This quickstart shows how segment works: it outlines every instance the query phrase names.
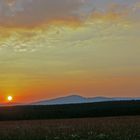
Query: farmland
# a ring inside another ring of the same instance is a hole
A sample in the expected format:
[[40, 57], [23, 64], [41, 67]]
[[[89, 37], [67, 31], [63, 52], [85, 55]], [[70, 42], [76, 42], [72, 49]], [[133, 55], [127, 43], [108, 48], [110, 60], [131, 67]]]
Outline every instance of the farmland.
[[30, 105], [20, 106], [14, 106], [0, 107], [0, 121], [19, 120], [40, 120], [45, 119], [43, 120], [50, 119], [60, 119], [79, 118], [100, 117], [123, 116], [131, 116], [140, 115], [140, 101], [116, 101], [112, 102], [104, 102], [90, 103], [78, 104], [58, 105], [48, 105], [38, 106], [40, 105], [34, 106]]
[[42, 106], [12, 106], [0, 107], [0, 140], [140, 140], [140, 101], [120, 101], [118, 102], [103, 102], [99, 103], [79, 104], [60, 105], [46, 106], [48, 105]]
[[112, 117], [92, 118], [71, 119], [44, 120], [38, 120], [18, 121], [1, 121], [0, 124], [0, 140], [140, 140], [140, 116], [127, 116], [123, 117]]

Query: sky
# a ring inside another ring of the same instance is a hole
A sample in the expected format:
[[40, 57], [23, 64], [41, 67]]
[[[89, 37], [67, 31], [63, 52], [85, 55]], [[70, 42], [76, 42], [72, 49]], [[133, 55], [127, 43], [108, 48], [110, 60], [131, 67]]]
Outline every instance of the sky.
[[13, 96], [15, 102], [29, 102], [76, 94], [89, 97], [97, 96], [118, 97], [140, 97], [140, 16], [140, 0], [0, 0], [0, 102], [5, 102], [5, 97], [9, 95]]

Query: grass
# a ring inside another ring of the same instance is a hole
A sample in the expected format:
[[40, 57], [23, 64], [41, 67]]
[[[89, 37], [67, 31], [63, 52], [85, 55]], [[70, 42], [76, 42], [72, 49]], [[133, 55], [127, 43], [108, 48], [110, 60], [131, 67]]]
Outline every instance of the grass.
[[0, 140], [140, 140], [140, 116], [131, 116], [127, 117], [115, 117], [95, 118], [74, 119], [47, 120], [38, 120], [18, 121], [1, 121], [0, 124]]

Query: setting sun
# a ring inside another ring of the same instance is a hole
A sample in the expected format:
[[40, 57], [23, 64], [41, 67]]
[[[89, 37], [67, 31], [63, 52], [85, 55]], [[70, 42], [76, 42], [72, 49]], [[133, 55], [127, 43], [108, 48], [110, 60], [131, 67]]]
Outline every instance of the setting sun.
[[7, 97], [8, 101], [12, 101], [13, 99], [13, 97], [11, 96], [9, 96]]

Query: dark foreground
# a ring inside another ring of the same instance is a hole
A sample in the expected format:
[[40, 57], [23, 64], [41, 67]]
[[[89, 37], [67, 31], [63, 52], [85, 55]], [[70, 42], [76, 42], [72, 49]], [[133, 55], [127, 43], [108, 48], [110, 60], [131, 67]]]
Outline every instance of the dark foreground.
[[0, 121], [17, 120], [29, 120], [56, 119], [60, 119], [79, 118], [100, 117], [123, 116], [133, 116], [140, 115], [140, 101], [116, 101], [112, 102], [106, 102], [78, 104], [63, 105], [37, 106], [16, 106], [0, 107]]
[[69, 119], [49, 120], [39, 120], [19, 121], [6, 121], [0, 122], [0, 140], [140, 140], [140, 116], [127, 116], [125, 117], [110, 117], [94, 118], [74, 119]]

